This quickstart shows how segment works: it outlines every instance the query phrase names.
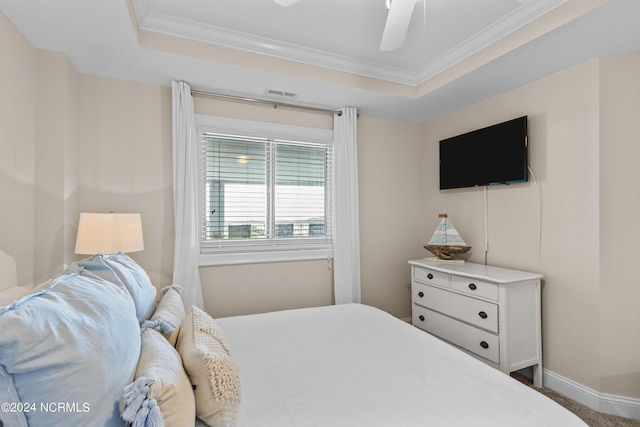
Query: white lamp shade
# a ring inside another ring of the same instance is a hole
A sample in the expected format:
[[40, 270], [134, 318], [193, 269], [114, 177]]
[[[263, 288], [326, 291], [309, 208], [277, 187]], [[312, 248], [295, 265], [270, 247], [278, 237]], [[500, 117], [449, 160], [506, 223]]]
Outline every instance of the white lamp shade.
[[81, 213], [78, 228], [75, 250], [75, 254], [94, 254], [102, 252], [106, 254], [113, 254], [119, 252], [126, 253], [140, 251], [144, 249], [142, 227], [140, 214], [100, 213]]

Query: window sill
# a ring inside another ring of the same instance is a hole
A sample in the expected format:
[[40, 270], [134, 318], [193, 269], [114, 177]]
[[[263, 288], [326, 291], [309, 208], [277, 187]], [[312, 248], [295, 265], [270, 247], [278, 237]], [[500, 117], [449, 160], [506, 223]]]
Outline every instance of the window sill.
[[199, 258], [199, 267], [247, 264], [298, 261], [333, 258], [332, 249], [314, 249], [312, 250], [278, 251], [266, 252], [228, 253], [205, 254], [201, 254]]

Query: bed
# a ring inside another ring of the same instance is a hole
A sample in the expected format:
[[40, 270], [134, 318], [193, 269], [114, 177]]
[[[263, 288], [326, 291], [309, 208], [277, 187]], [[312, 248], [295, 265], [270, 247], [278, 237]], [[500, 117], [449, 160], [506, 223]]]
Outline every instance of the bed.
[[357, 303], [215, 319], [196, 307], [183, 307], [179, 285], [168, 286], [158, 293], [144, 271], [123, 253], [107, 257], [100, 254], [78, 263], [69, 270], [32, 290], [13, 288], [0, 294], [0, 427], [28, 427], [77, 425], [103, 427], [130, 425], [155, 427], [222, 426], [250, 427], [363, 426], [502, 426], [569, 427], [586, 426], [579, 418], [540, 393], [425, 332], [374, 307]]
[[348, 304], [218, 319], [229, 345], [240, 374], [242, 399], [236, 418], [237, 426], [461, 426], [560, 426], [565, 427], [586, 425], [573, 414], [541, 394], [444, 342], [376, 308], [358, 304]]

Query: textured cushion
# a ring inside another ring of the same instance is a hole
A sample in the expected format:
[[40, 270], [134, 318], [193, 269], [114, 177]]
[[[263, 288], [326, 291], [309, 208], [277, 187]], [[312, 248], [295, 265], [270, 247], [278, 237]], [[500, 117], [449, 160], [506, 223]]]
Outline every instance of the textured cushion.
[[240, 387], [237, 369], [231, 358], [220, 327], [214, 319], [204, 312], [193, 305], [189, 310], [183, 323], [178, 336], [177, 349], [182, 357], [184, 366], [194, 387], [197, 417], [210, 426], [229, 426], [234, 424], [234, 420], [240, 400]]
[[0, 307], [5, 306], [11, 304], [16, 301], [29, 294], [33, 290], [20, 286], [15, 286], [17, 287], [12, 287], [0, 292]]
[[145, 271], [127, 255], [121, 253], [117, 253], [109, 257], [102, 254], [97, 254], [78, 263], [79, 268], [78, 270], [81, 275], [87, 275], [86, 272], [94, 274], [110, 282], [123, 285], [129, 292], [136, 306], [136, 314], [140, 323], [147, 319], [154, 313], [157, 293], [155, 286], [151, 282]]
[[171, 323], [176, 329], [171, 333], [165, 336], [174, 347], [177, 340], [179, 330], [186, 314], [180, 294], [183, 289], [177, 285], [172, 285], [161, 290], [162, 297], [151, 319], [153, 321], [163, 321]]
[[[52, 426], [122, 426], [123, 422], [119, 415], [119, 402], [123, 387], [132, 380], [137, 364], [140, 350], [140, 331], [134, 305], [126, 290], [98, 278], [83, 277], [75, 274], [64, 274], [55, 278], [48, 287], [33, 293], [14, 304], [0, 309], [0, 402], [35, 405], [33, 412], [0, 412], [0, 420], [7, 426], [29, 427]], [[65, 405], [60, 410], [58, 404]]]
[[136, 372], [136, 381], [124, 388], [124, 399], [125, 407], [122, 413], [122, 418], [136, 426], [152, 426], [163, 425], [157, 421], [162, 421], [165, 426], [187, 427], [195, 425], [195, 399], [190, 381], [184, 370], [181, 359], [176, 349], [158, 332], [152, 329], [144, 329], [142, 336], [142, 344], [140, 358]]
[[1, 291], [18, 286], [17, 272], [17, 268], [15, 260], [12, 256], [0, 250], [0, 291]]

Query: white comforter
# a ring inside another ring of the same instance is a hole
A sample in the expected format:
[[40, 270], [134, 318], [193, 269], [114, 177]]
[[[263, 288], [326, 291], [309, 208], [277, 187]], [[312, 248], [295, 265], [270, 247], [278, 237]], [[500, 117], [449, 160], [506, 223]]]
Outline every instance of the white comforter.
[[580, 419], [551, 400], [502, 373], [422, 331], [380, 310], [364, 305], [343, 305], [219, 319], [239, 370], [242, 397], [236, 426], [284, 427], [289, 426], [382, 426], [387, 427], [410, 426], [505, 426], [557, 427], [587, 426]]

